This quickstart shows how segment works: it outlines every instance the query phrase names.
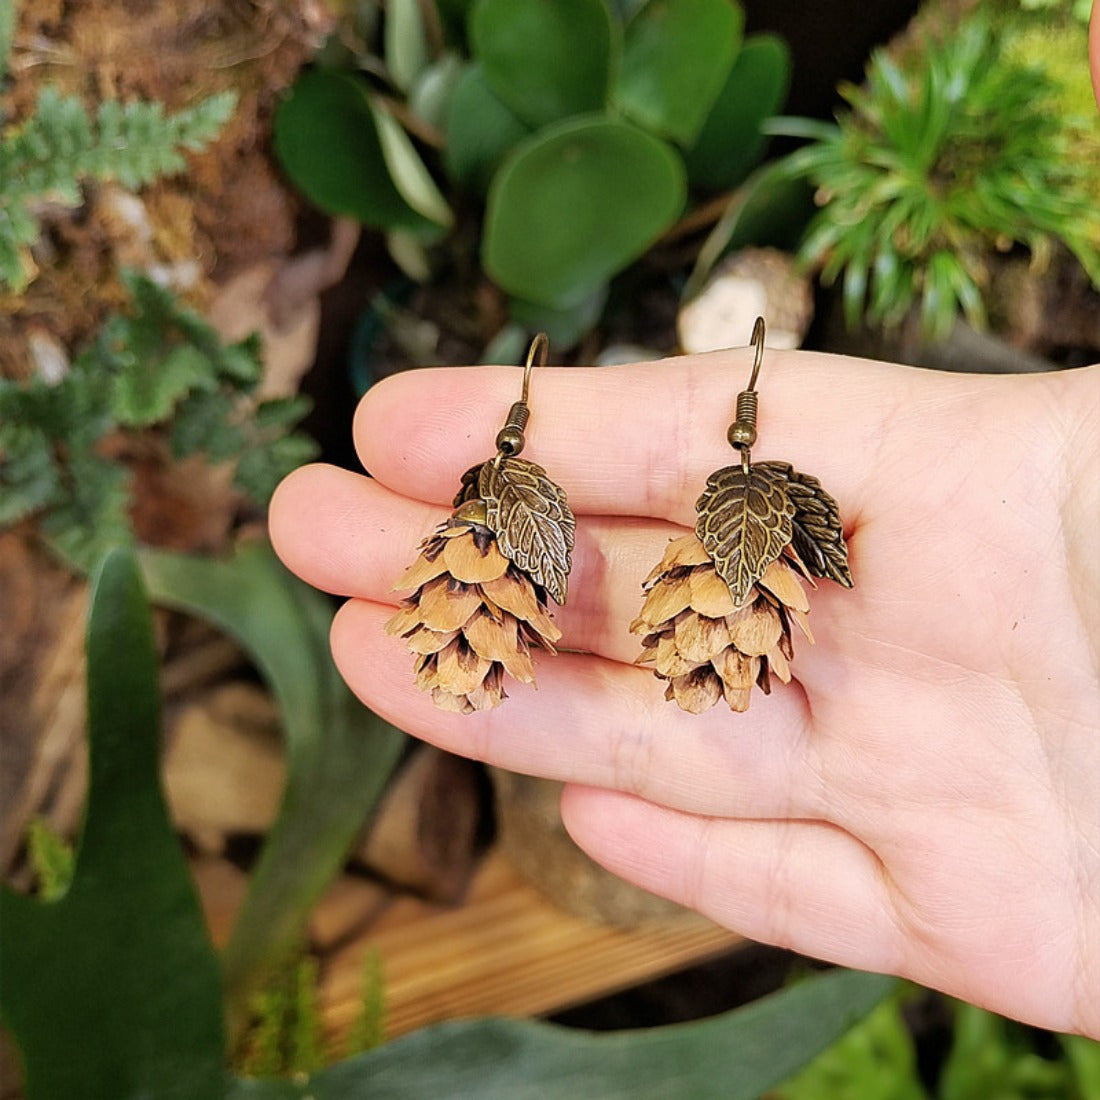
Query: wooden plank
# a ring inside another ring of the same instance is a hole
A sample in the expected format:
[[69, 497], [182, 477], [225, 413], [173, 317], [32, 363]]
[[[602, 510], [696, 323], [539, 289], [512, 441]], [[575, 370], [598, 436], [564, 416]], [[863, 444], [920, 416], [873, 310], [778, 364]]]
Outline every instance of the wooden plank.
[[558, 909], [518, 875], [501, 853], [493, 852], [476, 875], [468, 898], [458, 907], [445, 907], [406, 898], [395, 901], [355, 942], [331, 954], [323, 964], [320, 999], [327, 1032], [339, 1044], [360, 1013], [365, 953], [376, 950], [381, 959], [385, 985], [387, 1039], [438, 1021], [480, 1015], [534, 1016], [555, 1012], [668, 973], [732, 948], [741, 938], [691, 913], [631, 930], [590, 923]]

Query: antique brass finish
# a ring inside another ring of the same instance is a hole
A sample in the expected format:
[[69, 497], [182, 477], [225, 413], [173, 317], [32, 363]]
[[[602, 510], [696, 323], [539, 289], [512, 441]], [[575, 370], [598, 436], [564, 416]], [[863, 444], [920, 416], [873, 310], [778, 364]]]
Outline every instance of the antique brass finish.
[[653, 665], [655, 674], [667, 683], [666, 697], [691, 713], [700, 713], [724, 698], [732, 711], [746, 711], [754, 684], [769, 693], [773, 677], [788, 683], [793, 655], [792, 622], [812, 642], [806, 615], [810, 605], [798, 578], [827, 577], [846, 587], [853, 586], [838, 505], [817, 480], [782, 462], [751, 463], [751, 449], [757, 438], [758, 379], [764, 353], [765, 323], [758, 316], [751, 334], [756, 353], [748, 386], [737, 395], [736, 418], [727, 431], [727, 439], [740, 454], [740, 462], [712, 472], [696, 505], [695, 533], [671, 542], [662, 560], [642, 585], [647, 597], [631, 631], [642, 636], [643, 652], [638, 662]]
[[498, 434], [495, 442], [501, 456], [513, 457], [519, 454], [525, 446], [524, 430], [528, 422], [530, 414], [528, 403], [530, 378], [537, 354], [539, 365], [545, 365], [549, 345], [546, 333], [538, 333], [533, 339], [527, 352], [521, 398], [511, 406], [504, 425]]
[[452, 516], [421, 544], [420, 556], [394, 587], [415, 589], [385, 626], [388, 633], [401, 636], [414, 654], [415, 683], [442, 709], [465, 713], [493, 708], [505, 699], [504, 675], [523, 683], [535, 683], [532, 647], [552, 651], [561, 633], [548, 613], [547, 600], [565, 603], [576, 525], [565, 495], [540, 466], [518, 456], [525, 446], [531, 372], [547, 358], [548, 338], [540, 333], [534, 338], [527, 352], [520, 400], [514, 402], [496, 439], [497, 454], [463, 473]]
[[762, 317], [757, 317], [752, 332], [751, 341], [756, 350], [749, 386], [738, 394], [736, 408], [736, 418], [727, 431], [727, 439], [734, 448], [741, 451], [743, 472], [748, 475], [751, 458], [750, 450], [757, 437], [756, 423], [758, 404], [758, 395], [755, 388], [763, 358], [765, 334], [765, 323]]

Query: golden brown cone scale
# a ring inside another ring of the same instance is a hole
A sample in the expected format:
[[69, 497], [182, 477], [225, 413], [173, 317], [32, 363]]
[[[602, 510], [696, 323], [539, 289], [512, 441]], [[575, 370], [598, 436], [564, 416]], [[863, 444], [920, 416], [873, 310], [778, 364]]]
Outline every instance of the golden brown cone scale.
[[691, 533], [670, 541], [661, 561], [645, 581], [646, 595], [640, 615], [630, 626], [632, 632], [642, 636], [643, 651], [636, 663], [652, 665], [655, 675], [667, 682], [666, 697], [691, 713], [702, 713], [723, 699], [733, 711], [747, 711], [754, 683], [768, 694], [772, 675], [785, 683], [790, 681], [791, 623], [796, 623], [812, 643], [806, 620], [809, 603], [800, 580], [801, 564], [789, 546], [778, 559], [770, 563], [740, 608], [735, 605], [728, 585], [722, 580], [696, 533]]
[[464, 714], [496, 707], [505, 698], [504, 673], [523, 683], [535, 684], [531, 645], [552, 651], [562, 634], [548, 613], [546, 591], [504, 557], [491, 530], [477, 519], [477, 512], [460, 509], [421, 545], [419, 557], [395, 584], [394, 589], [415, 589], [386, 624], [387, 633], [402, 637], [416, 657], [414, 668], [415, 682], [442, 709]]

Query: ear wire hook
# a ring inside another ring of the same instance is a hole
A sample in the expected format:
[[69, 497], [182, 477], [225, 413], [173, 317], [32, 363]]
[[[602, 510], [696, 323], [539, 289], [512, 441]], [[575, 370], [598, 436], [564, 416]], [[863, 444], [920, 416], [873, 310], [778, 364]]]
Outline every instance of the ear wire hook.
[[727, 431], [727, 438], [730, 444], [741, 453], [741, 464], [743, 473], [748, 477], [751, 461], [751, 448], [757, 439], [756, 423], [758, 404], [757, 382], [764, 354], [766, 327], [763, 317], [758, 316], [755, 320], [750, 341], [755, 347], [755, 356], [748, 387], [737, 395], [736, 418]]
[[525, 445], [524, 431], [530, 416], [528, 402], [531, 373], [535, 365], [543, 366], [546, 362], [549, 345], [548, 337], [544, 332], [540, 332], [531, 340], [526, 357], [521, 398], [511, 406], [503, 427], [498, 434], [495, 441], [498, 449], [497, 461], [502, 457], [514, 457], [522, 451]]

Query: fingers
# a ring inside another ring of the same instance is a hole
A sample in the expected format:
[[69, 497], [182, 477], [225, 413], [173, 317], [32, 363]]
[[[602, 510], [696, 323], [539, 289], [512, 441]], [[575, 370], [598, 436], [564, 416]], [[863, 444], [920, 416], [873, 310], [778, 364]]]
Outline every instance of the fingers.
[[807, 761], [806, 740], [807, 716], [802, 692], [792, 688], [755, 700], [750, 714], [733, 715], [723, 707], [699, 716], [685, 714], [664, 700], [662, 687], [649, 672], [589, 655], [562, 653], [537, 662], [538, 690], [508, 681], [509, 697], [500, 708], [465, 716], [440, 711], [413, 685], [412, 658], [398, 640], [383, 634], [382, 626], [392, 609], [355, 599], [344, 605], [334, 619], [331, 642], [337, 666], [353, 691], [374, 711], [407, 731], [442, 748], [520, 772], [589, 785], [609, 786], [694, 812], [746, 816], [819, 816], [824, 813], [822, 786]]
[[905, 974], [904, 943], [896, 928], [882, 865], [871, 850], [837, 826], [818, 821], [721, 819], [684, 813], [615, 791], [567, 786], [562, 799], [562, 819], [577, 844], [609, 870], [661, 896], [671, 898], [752, 939], [792, 949], [817, 958], [862, 969]]
[[[564, 489], [577, 513], [653, 516], [689, 526], [694, 520], [694, 503], [711, 471], [736, 460], [725, 438], [739, 390], [747, 384], [752, 350], [738, 350], [626, 367], [539, 369], [532, 376], [526, 456], [541, 465]], [[820, 477], [850, 515], [859, 506], [873, 453], [887, 437], [891, 417], [924, 385], [922, 372], [827, 355], [768, 351], [760, 382], [760, 440], [753, 459], [783, 459]], [[479, 367], [404, 372], [374, 387], [361, 402], [354, 422], [357, 445], [365, 468], [395, 492], [440, 504], [451, 499], [463, 470], [493, 455], [493, 441], [509, 406], [519, 395], [521, 375], [517, 368]]]
[[[276, 549], [287, 566], [312, 585], [333, 593], [395, 604], [403, 593], [394, 592], [391, 585], [414, 560], [420, 543], [449, 513], [448, 508], [406, 500], [372, 480], [329, 466], [310, 466], [295, 472], [280, 486], [270, 510], [270, 533]], [[562, 647], [591, 651], [616, 660], [632, 662], [639, 652], [639, 642], [627, 629], [641, 607], [643, 579], [659, 559], [670, 536], [678, 532], [668, 525], [627, 519], [587, 519], [578, 531], [566, 607], [554, 608], [555, 619], [564, 632]]]

